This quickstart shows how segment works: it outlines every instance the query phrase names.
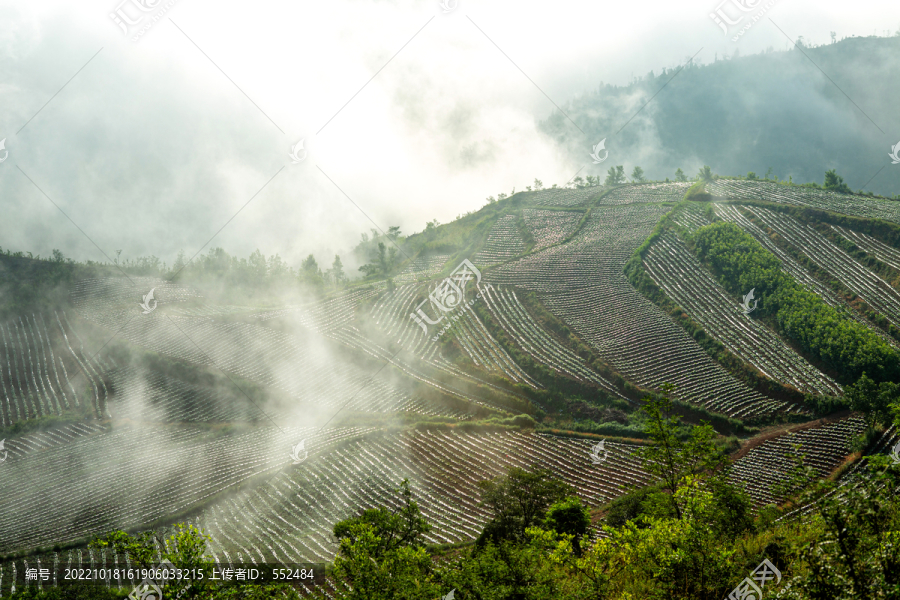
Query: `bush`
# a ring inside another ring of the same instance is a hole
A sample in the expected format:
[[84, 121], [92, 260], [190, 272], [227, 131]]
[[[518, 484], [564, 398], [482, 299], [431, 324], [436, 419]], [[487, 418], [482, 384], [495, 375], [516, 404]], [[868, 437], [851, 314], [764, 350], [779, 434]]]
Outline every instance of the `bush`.
[[695, 237], [696, 249], [699, 256], [710, 268], [727, 290], [739, 296], [754, 288], [758, 302], [758, 316], [770, 317], [781, 334], [793, 340], [811, 357], [826, 364], [844, 382], [856, 381], [865, 371], [877, 382], [895, 380], [900, 376], [900, 357], [894, 349], [871, 330], [824, 302], [819, 296], [796, 282], [792, 277], [781, 270], [780, 261], [763, 247], [751, 236], [732, 223], [715, 223], [698, 229]]

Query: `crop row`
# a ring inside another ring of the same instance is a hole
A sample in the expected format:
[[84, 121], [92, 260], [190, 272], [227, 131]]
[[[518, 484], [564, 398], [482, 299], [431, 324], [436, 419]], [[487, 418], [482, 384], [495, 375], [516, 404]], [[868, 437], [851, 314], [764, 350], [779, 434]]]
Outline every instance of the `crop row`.
[[810, 227], [787, 215], [755, 207], [747, 207], [765, 225], [777, 233], [787, 242], [804, 253], [814, 262], [840, 280], [851, 290], [858, 295], [877, 311], [885, 316], [896, 326], [900, 326], [900, 294], [870, 270], [858, 262], [841, 248]]
[[[772, 253], [780, 260], [783, 271], [791, 276], [798, 282], [817, 294], [827, 303], [862, 324], [868, 326], [868, 322], [832, 290], [824, 285], [790, 255], [769, 239], [768, 234], [743, 215], [738, 208], [732, 205], [718, 205], [713, 206], [718, 217], [736, 224], [753, 237], [767, 250]], [[897, 341], [879, 329], [873, 329], [879, 336], [893, 346], [898, 347]]]
[[661, 183], [626, 185], [614, 189], [598, 201], [600, 205], [617, 205], [637, 203], [680, 202], [691, 183], [675, 182], [673, 183]]
[[693, 233], [701, 227], [710, 224], [710, 222], [703, 210], [703, 204], [696, 202], [689, 202], [681, 205], [669, 215], [675, 223]]
[[482, 248], [474, 257], [473, 262], [480, 267], [504, 262], [522, 254], [524, 250], [524, 245], [517, 227], [515, 215], [505, 215], [497, 219], [490, 231]]
[[651, 204], [633, 204], [623, 206], [594, 208], [588, 221], [574, 238], [565, 244], [551, 247], [500, 267], [487, 275], [492, 283], [511, 285], [538, 292], [545, 305], [583, 339], [605, 360], [633, 382], [646, 387], [657, 388], [664, 383], [675, 383], [677, 397], [735, 416], [759, 415], [783, 408], [784, 404], [765, 397], [737, 380], [711, 359], [685, 331], [634, 289], [623, 272], [624, 265], [666, 211], [667, 207]]
[[284, 471], [256, 489], [210, 507], [201, 515], [202, 526], [214, 536], [214, 551], [234, 557], [239, 553], [250, 560], [298, 562], [332, 560], [338, 546], [330, 534], [335, 521], [357, 515], [364, 509], [397, 502], [392, 490], [404, 477], [409, 479], [417, 504], [434, 528], [425, 538], [430, 543], [450, 543], [470, 540], [478, 536], [489, 514], [479, 503], [477, 482], [504, 473], [508, 467], [545, 467], [574, 487], [586, 505], [597, 506], [623, 493], [628, 485], [641, 485], [648, 480], [632, 445], [607, 443], [605, 461], [592, 465], [591, 448], [594, 442], [514, 432], [475, 434], [440, 431], [415, 431], [356, 440], [289, 471]]
[[100, 374], [111, 365], [104, 363], [103, 357], [88, 358], [76, 333], [76, 342], [81, 348], [77, 351], [71, 344], [62, 322], [68, 322], [64, 312], [60, 321], [59, 314], [50, 319], [49, 329], [43, 315], [19, 317], [0, 326], [0, 425], [7, 426], [20, 421], [52, 415], [60, 415], [66, 410], [80, 406], [79, 395], [73, 385], [74, 378], [80, 372], [86, 375], [84, 385], [91, 386], [93, 404], [99, 415], [107, 393]]
[[523, 209], [524, 220], [535, 241], [534, 251], [559, 243], [573, 233], [582, 216], [582, 212], [557, 211], [534, 209]]
[[11, 461], [21, 459], [30, 454], [72, 442], [76, 438], [102, 433], [108, 431], [107, 427], [94, 423], [87, 422], [64, 425], [7, 439], [5, 440], [5, 448]]
[[[796, 464], [789, 456], [795, 452], [804, 456], [803, 465], [814, 468], [818, 477], [824, 478], [842, 463], [849, 453], [852, 439], [862, 433], [865, 427], [863, 417], [853, 416], [833, 423], [780, 436], [774, 439], [765, 441], [734, 462], [729, 476], [732, 482], [741, 483], [758, 506], [782, 500], [776, 496], [776, 486], [789, 480]], [[799, 451], [795, 451], [794, 445], [800, 445]]]
[[786, 204], [809, 206], [825, 210], [867, 218], [877, 218], [900, 223], [900, 202], [870, 198], [863, 196], [844, 194], [820, 189], [781, 185], [773, 182], [754, 181], [718, 180], [707, 184], [706, 189], [713, 195], [729, 198], [748, 198]]
[[105, 433], [76, 437], [68, 441], [19, 456], [10, 456], [0, 469], [0, 485], [5, 492], [0, 499], [0, 547], [8, 551], [66, 543], [115, 529], [139, 527], [184, 511], [190, 507], [249, 478], [289, 464], [291, 447], [306, 436], [306, 449], [314, 456], [342, 439], [364, 433], [361, 428], [337, 428], [317, 431], [312, 428], [258, 428], [243, 434], [219, 435], [194, 427], [158, 427], [143, 425], [135, 428], [119, 427]]
[[[469, 373], [465, 373], [441, 356], [439, 344], [431, 338], [449, 321], [445, 320], [430, 326], [427, 334], [408, 316], [414, 311], [423, 292], [428, 293], [428, 289], [422, 290], [420, 286], [406, 285], [387, 293], [373, 306], [371, 317], [387, 339], [409, 350], [430, 365], [459, 377], [477, 382], [482, 385], [487, 384]], [[464, 304], [450, 314], [455, 318], [453, 329], [443, 335], [453, 336], [462, 349], [476, 365], [505, 377], [514, 383], [521, 382], [533, 388], [540, 387], [509, 355], [493, 337], [475, 313]], [[433, 385], [445, 390], [446, 385], [441, 385], [424, 376], [408, 363], [404, 361], [402, 369], [420, 380], [427, 380]], [[422, 308], [429, 313], [433, 313], [427, 301]], [[385, 350], [381, 355], [387, 360], [390, 356]], [[391, 358], [391, 362], [400, 365], [396, 359]], [[469, 397], [473, 401], [482, 402]]]
[[591, 199], [602, 192], [604, 188], [600, 187], [588, 187], [579, 189], [555, 188], [550, 188], [534, 193], [529, 200], [529, 204], [537, 206], [553, 206], [568, 207], [581, 206], [589, 203]]
[[[433, 375], [426, 372], [435, 369], [451, 374], [455, 378], [464, 380], [505, 393], [509, 391], [481, 379], [472, 373], [461, 370], [453, 363], [444, 358], [440, 351], [440, 345], [428, 338], [425, 343], [425, 350], [417, 359], [408, 359], [398, 352], [388, 350], [372, 339], [364, 335], [353, 326], [327, 333], [331, 338], [367, 353], [376, 358], [392, 364], [410, 377], [425, 383], [450, 395], [487, 407], [494, 405], [459, 389], [451, 383], [437, 381]], [[521, 380], [533, 387], [537, 385], [508, 355], [490, 335], [479, 321], [478, 326], [484, 336], [481, 342], [493, 348], [490, 352], [517, 375], [510, 374], [502, 368], [497, 367], [514, 381]], [[442, 414], [459, 418], [465, 418], [465, 414], [441, 408]], [[461, 320], [468, 317], [460, 307]], [[471, 314], [470, 318], [478, 318]]]
[[[840, 479], [837, 486], [825, 494], [822, 498], [832, 498], [840, 501], [844, 499], [849, 489], [859, 486], [862, 478], [871, 478], [873, 474], [869, 468], [870, 463], [867, 456], [890, 454], [900, 441], [896, 425], [892, 425], [880, 435], [870, 449], [865, 452], [866, 455], [859, 459]], [[814, 501], [788, 512], [776, 521], [789, 521], [802, 520], [817, 512], [818, 502]]]
[[593, 383], [613, 395], [621, 398], [625, 398], [613, 385], [587, 366], [582, 358], [562, 345], [540, 327], [521, 304], [514, 291], [498, 288], [483, 288], [482, 293], [486, 303], [493, 316], [514, 342], [538, 362], [547, 366], [557, 372], [581, 381]]
[[875, 238], [866, 234], [855, 231], [851, 229], [838, 226], [831, 225], [832, 228], [846, 239], [860, 248], [867, 253], [874, 256], [879, 260], [900, 271], [900, 250], [887, 245]]
[[747, 361], [768, 377], [807, 393], [838, 395], [843, 391], [835, 381], [817, 369], [784, 343], [779, 337], [761, 322], [743, 313], [742, 309], [677, 237], [667, 235], [659, 237], [643, 262], [648, 273], [668, 295], [710, 334], [725, 345], [730, 351]]

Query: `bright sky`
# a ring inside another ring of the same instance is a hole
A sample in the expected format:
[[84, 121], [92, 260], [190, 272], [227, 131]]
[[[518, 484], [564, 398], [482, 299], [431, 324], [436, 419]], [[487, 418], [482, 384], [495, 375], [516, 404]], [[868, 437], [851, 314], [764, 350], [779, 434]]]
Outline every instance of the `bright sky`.
[[[772, 47], [781, 51], [800, 35], [808, 43], [827, 43], [832, 30], [839, 36], [884, 34], [900, 29], [900, 5], [875, 2], [769, 0], [771, 9], [735, 43], [708, 16], [718, 8], [733, 18], [741, 13], [732, 1], [694, 0], [683, 2], [460, 2], [445, 14], [439, 1], [215, 2], [208, 0], [175, 0], [167, 10], [164, 2], [133, 0], [88, 0], [77, 2], [0, 2], [0, 136], [9, 155], [0, 165], [0, 246], [47, 255], [53, 247], [76, 259], [105, 260], [120, 248], [124, 259], [152, 253], [171, 263], [180, 248], [190, 256], [208, 242], [244, 256], [258, 248], [268, 255], [278, 252], [295, 265], [310, 251], [327, 265], [335, 253], [345, 254], [364, 230], [398, 224], [408, 234], [435, 217], [442, 223], [483, 205], [486, 196], [523, 189], [535, 179], [563, 184], [580, 168], [535, 129], [557, 106], [604, 83], [624, 85], [651, 70], [680, 66], [691, 55], [704, 64], [737, 50], [745, 56]], [[109, 16], [117, 12], [132, 22], [164, 14], [135, 42]], [[306, 156], [295, 165], [288, 153], [302, 139]]]

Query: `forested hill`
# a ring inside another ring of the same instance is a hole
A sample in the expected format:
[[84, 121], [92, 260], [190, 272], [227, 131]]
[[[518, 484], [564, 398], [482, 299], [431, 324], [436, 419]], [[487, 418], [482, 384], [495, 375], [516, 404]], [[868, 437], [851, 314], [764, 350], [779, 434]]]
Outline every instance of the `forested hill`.
[[[714, 172], [734, 174], [750, 170], [763, 175], [771, 167], [773, 176], [798, 182], [819, 181], [823, 167], [834, 168], [843, 175], [853, 190], [864, 189], [892, 197], [900, 187], [900, 167], [893, 166], [888, 155], [900, 139], [900, 117], [896, 108], [900, 90], [900, 36], [885, 38], [849, 38], [832, 44], [740, 57], [708, 56], [704, 49], [692, 64], [673, 77], [686, 58], [648, 74], [626, 87], [600, 84], [597, 90], [569, 101], [562, 108], [585, 133], [579, 131], [557, 110], [539, 128], [565, 146], [573, 161], [587, 165], [582, 174], [603, 175], [610, 165], [625, 165], [627, 174], [638, 164], [650, 179], [672, 178], [678, 167], [690, 173], [707, 164]], [[605, 137], [610, 159], [594, 166], [589, 156], [592, 147]], [[642, 111], [637, 111], [658, 92]]]

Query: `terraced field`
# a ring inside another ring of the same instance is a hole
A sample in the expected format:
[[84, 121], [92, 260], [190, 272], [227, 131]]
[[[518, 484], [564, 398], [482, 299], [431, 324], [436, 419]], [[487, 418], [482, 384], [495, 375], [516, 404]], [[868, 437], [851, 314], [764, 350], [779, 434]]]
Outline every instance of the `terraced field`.
[[[100, 374], [110, 366], [99, 357], [91, 357], [85, 354], [83, 345], [69, 325], [65, 314], [51, 316], [49, 322], [40, 314], [19, 318], [0, 325], [2, 344], [0, 348], [0, 389], [4, 397], [0, 401], [0, 425], [5, 426], [31, 419], [54, 415], [58, 416], [68, 409], [81, 406], [83, 394], [72, 385], [78, 375], [85, 375], [80, 387], [87, 385], [91, 388], [84, 400], [92, 404], [99, 415], [106, 396], [106, 390]], [[69, 334], [73, 334], [74, 347], [70, 342]]]
[[538, 325], [519, 301], [514, 291], [504, 289], [497, 287], [482, 290], [490, 312], [506, 332], [522, 349], [538, 362], [549, 367], [558, 373], [567, 375], [581, 381], [592, 383], [613, 395], [624, 398], [614, 385], [585, 365], [585, 361], [573, 352], [567, 349]]
[[801, 250], [814, 262], [840, 280], [849, 289], [857, 294], [876, 310], [887, 318], [896, 326], [900, 326], [900, 293], [843, 250], [809, 226], [787, 215], [756, 207], [747, 207], [747, 210], [758, 218], [762, 224], [774, 231], [794, 247]]
[[146, 526], [168, 515], [178, 514], [247, 479], [290, 463], [290, 446], [306, 437], [310, 455], [321, 453], [342, 439], [366, 431], [358, 428], [333, 429], [317, 432], [311, 428], [258, 428], [243, 434], [214, 436], [192, 427], [153, 427], [145, 424], [139, 427], [117, 427], [108, 431], [80, 431], [69, 439], [34, 451], [11, 456], [0, 470], [0, 483], [5, 491], [0, 501], [0, 546], [8, 551], [73, 542], [112, 529]]
[[666, 382], [675, 384], [677, 396], [714, 410], [737, 416], [750, 416], [788, 408], [783, 402], [764, 397], [736, 380], [706, 354], [692, 338], [631, 286], [623, 272], [624, 264], [670, 207], [654, 204], [633, 204], [617, 207], [597, 207], [578, 234], [566, 244], [549, 248], [491, 271], [484, 277], [495, 284], [511, 285], [538, 292], [543, 302], [596, 350], [601, 357], [638, 384], [654, 389]]
[[473, 262], [479, 267], [485, 267], [504, 262], [517, 256], [524, 252], [524, 245], [516, 224], [516, 219], [514, 215], [506, 215], [499, 218], [491, 229], [483, 247], [475, 256]]
[[675, 182], [677, 183], [660, 183], [629, 185], [615, 188], [597, 202], [602, 205], [618, 205], [636, 203], [677, 202], [681, 200], [691, 185], [690, 183]]
[[889, 265], [894, 268], [900, 270], [900, 251], [888, 245], [873, 237], [863, 233], [857, 232], [851, 229], [832, 225], [830, 227], [849, 241], [867, 253], [875, 257], [882, 262]]
[[755, 367], [769, 378], [808, 393], [839, 395], [843, 390], [834, 380], [822, 373], [784, 343], [774, 332], [750, 315], [746, 315], [741, 307], [700, 264], [694, 255], [675, 236], [661, 236], [653, 245], [644, 262], [646, 270], [662, 289], [711, 335], [720, 341], [731, 351]]
[[554, 188], [544, 190], [532, 193], [527, 201], [530, 205], [539, 206], [553, 206], [568, 207], [583, 206], [589, 204], [592, 199], [603, 192], [605, 188], [601, 187], [589, 187], [580, 189]]
[[709, 224], [711, 222], [703, 210], [705, 205], [698, 202], [688, 202], [682, 204], [675, 210], [670, 213], [670, 218], [679, 226], [685, 228], [688, 232], [692, 233], [696, 232], [699, 228]]
[[534, 250], [538, 250], [561, 242], [573, 233], [582, 217], [583, 213], [579, 212], [557, 211], [534, 209], [523, 209], [524, 220], [535, 241]]
[[844, 194], [819, 189], [777, 184], [773, 182], [736, 180], [717, 180], [706, 185], [707, 191], [715, 196], [731, 199], [739, 199], [748, 198], [778, 203], [812, 207], [858, 217], [882, 219], [900, 224], [900, 202], [871, 198], [864, 196]]
[[[339, 349], [328, 345], [327, 341], [311, 334], [299, 335], [282, 333], [270, 328], [243, 322], [222, 322], [214, 319], [171, 316], [166, 313], [167, 294], [159, 295], [161, 308], [147, 315], [140, 314], [139, 308], [129, 309], [122, 299], [134, 293], [127, 282], [89, 282], [76, 290], [76, 306], [84, 317], [117, 332], [117, 336], [144, 348], [198, 365], [209, 366], [285, 392], [297, 402], [296, 409], [311, 415], [329, 408], [344, 407], [353, 410], [371, 410], [376, 412], [406, 410], [418, 407], [428, 414], [445, 414], [439, 407], [427, 407], [390, 384], [371, 379], [374, 367], [367, 368], [348, 360]], [[300, 322], [312, 323], [330, 331], [339, 324], [341, 315], [351, 311], [353, 298], [342, 297], [297, 314]], [[175, 289], [176, 294], [190, 298], [190, 293]], [[137, 280], [146, 287], [157, 282]], [[371, 292], [361, 291], [362, 298]]]
[[814, 468], [819, 477], [825, 477], [841, 464], [843, 458], [850, 453], [850, 444], [853, 437], [862, 433], [865, 426], [861, 417], [854, 416], [822, 426], [784, 435], [763, 443], [733, 463], [731, 477], [732, 481], [741, 483], [757, 505], [762, 505], [778, 501], [773, 488], [787, 479], [795, 464], [789, 458], [789, 454], [794, 451], [794, 445], [800, 444], [799, 454], [805, 454], [804, 464]]
[[422, 512], [435, 528], [426, 538], [430, 543], [453, 543], [477, 537], [489, 514], [477, 502], [476, 482], [504, 473], [509, 466], [547, 468], [576, 488], [579, 497], [589, 506], [597, 506], [621, 494], [627, 485], [645, 483], [648, 477], [641, 467], [636, 445], [608, 443], [609, 457], [599, 465], [592, 464], [590, 441], [520, 433], [476, 434], [423, 431], [358, 439], [298, 468], [284, 470], [251, 493], [209, 508], [199, 518], [215, 540], [214, 551], [233, 560], [238, 552], [254, 561], [310, 561], [330, 559], [337, 548], [330, 534], [330, 524], [357, 513], [362, 508], [386, 503], [398, 481], [408, 477]]
[[[463, 302], [436, 325], [412, 318], [419, 309], [440, 317], [430, 298], [451, 255], [429, 251], [395, 271], [393, 282], [380, 281], [285, 304], [258, 307], [218, 304], [185, 285], [141, 277], [80, 280], [71, 288], [72, 311], [18, 316], [0, 325], [0, 428], [88, 405], [96, 418], [6, 438], [7, 461], [0, 463], [0, 548], [6, 551], [81, 542], [88, 536], [117, 528], [141, 528], [186, 514], [212, 536], [212, 549], [219, 563], [328, 561], [337, 549], [330, 532], [334, 522], [387, 502], [400, 479], [408, 478], [424, 515], [434, 526], [429, 543], [467, 542], [477, 536], [489, 516], [478, 500], [477, 482], [505, 472], [509, 466], [544, 466], [572, 485], [587, 506], [596, 507], [647, 481], [636, 445], [607, 441], [608, 459], [595, 466], [589, 452], [595, 441], [521, 431], [488, 432], [464, 421], [519, 403], [541, 409], [549, 372], [531, 373], [513, 358], [526, 356], [559, 375], [621, 399], [630, 387], [605, 379], [577, 352], [590, 356], [545, 315], [533, 296], [601, 359], [633, 385], [652, 389], [674, 382], [678, 398], [741, 419], [801, 410], [750, 389], [717, 364], [683, 328], [631, 286], [623, 271], [626, 262], [685, 193], [690, 183], [624, 185], [599, 198], [606, 188], [544, 190], [527, 196], [520, 214], [536, 245], [527, 256], [515, 214], [498, 217], [473, 261], [481, 270], [481, 282], [471, 281]], [[655, 240], [643, 265], [661, 290], [731, 352], [772, 379], [809, 393], [839, 395], [841, 388], [740, 307], [672, 231]], [[777, 211], [725, 203], [712, 206], [717, 218], [737, 223], [780, 259], [786, 272], [858, 321], [868, 322], [768, 237], [775, 232], [900, 326], [900, 293], [815, 230]], [[819, 474], [829, 474], [849, 453], [849, 440], [863, 429], [859, 416], [765, 441], [735, 463], [732, 479], [745, 483], [757, 506], [775, 501], [774, 488], [789, 472], [788, 450], [798, 442]], [[220, 387], [166, 373], [86, 347], [84, 328], [171, 360], [255, 385], [274, 403], [263, 408], [236, 386]], [[765, 183], [719, 181], [708, 186], [718, 196], [755, 198], [800, 205], [842, 207], [844, 196]], [[900, 252], [870, 236], [835, 226], [834, 231], [891, 266], [900, 265]], [[710, 222], [705, 203], [682, 203], [670, 219], [690, 234]], [[382, 428], [389, 416], [456, 422], [455, 428]], [[111, 560], [82, 548], [53, 558], [87, 565]], [[291, 464], [290, 448], [304, 438], [310, 455], [298, 465]], [[862, 199], [848, 214], [887, 210], [884, 203]], [[159, 308], [143, 315], [138, 302], [153, 287]], [[325, 422], [343, 410], [351, 416], [345, 422]], [[325, 583], [322, 590], [337, 598], [341, 591]], [[11, 564], [0, 566], [7, 583]]]
[[[767, 250], [771, 252], [781, 261], [782, 269], [800, 283], [820, 296], [825, 302], [838, 309], [863, 325], [869, 326], [868, 321], [854, 310], [832, 290], [823, 284], [789, 254], [783, 250], [768, 237], [767, 233], [758, 227], [741, 213], [737, 206], [729, 205], [714, 205], [716, 215], [721, 219], [738, 224], [743, 230], [751, 235]], [[880, 329], [872, 328], [876, 333], [887, 342], [896, 347], [900, 347], [896, 341]]]

